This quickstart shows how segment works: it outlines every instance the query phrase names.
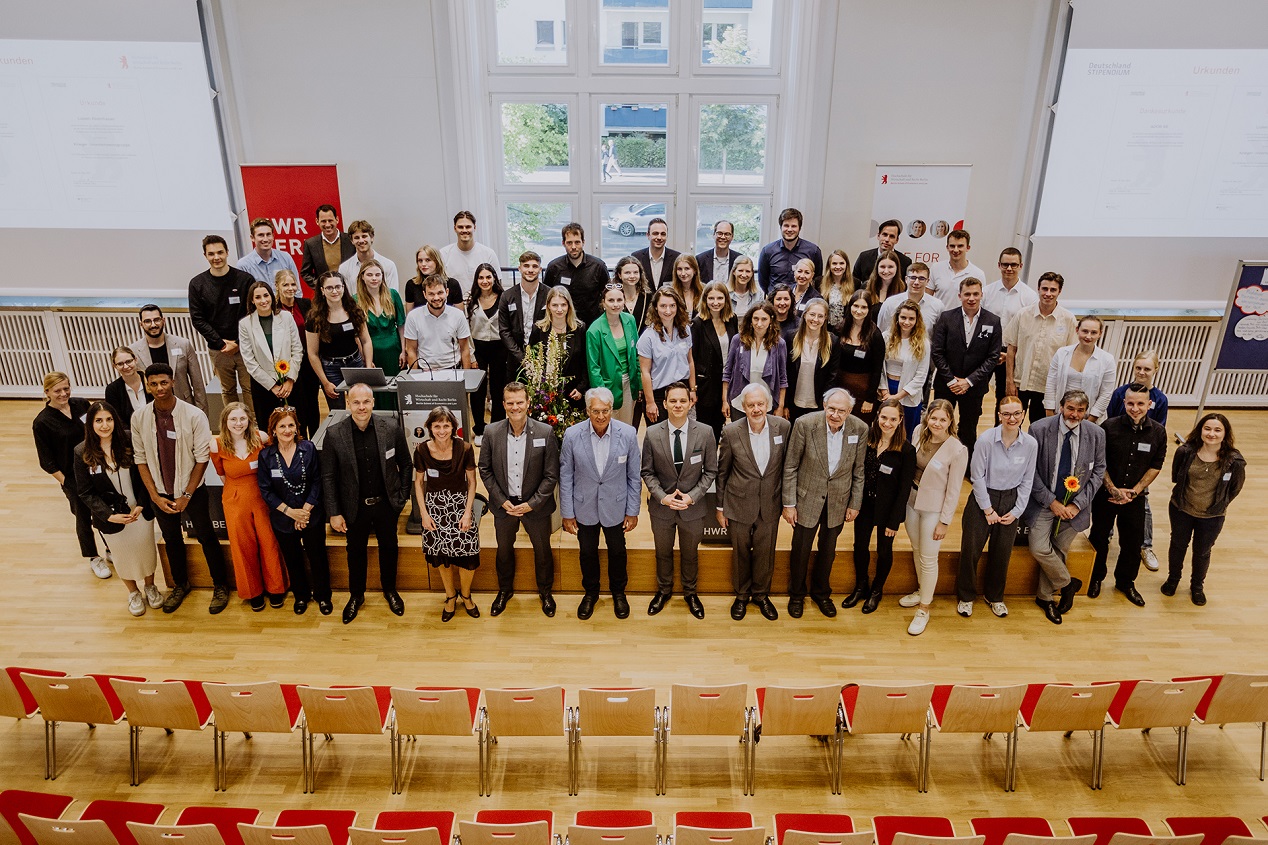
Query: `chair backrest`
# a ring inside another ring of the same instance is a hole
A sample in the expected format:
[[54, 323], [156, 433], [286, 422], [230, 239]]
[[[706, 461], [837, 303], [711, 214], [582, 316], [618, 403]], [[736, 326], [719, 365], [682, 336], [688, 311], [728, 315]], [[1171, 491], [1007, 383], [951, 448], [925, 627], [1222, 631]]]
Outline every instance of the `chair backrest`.
[[[1054, 845], [1054, 837], [1017, 833], [1010, 833], [1003, 839], [1003, 845]], [[1063, 837], [1059, 841], [1060, 845], [1094, 845], [1096, 838], [1096, 834], [1088, 834], [1083, 836]]]
[[670, 716], [672, 721], [670, 727], [672, 733], [683, 735], [714, 735], [737, 736], [744, 731], [748, 689], [746, 683], [716, 686], [704, 686], [677, 684], [672, 685]]
[[211, 824], [216, 827], [226, 845], [244, 845], [237, 827], [237, 823], [255, 823], [259, 817], [259, 810], [254, 808], [205, 806], [193, 805], [184, 808], [178, 816], [175, 823], [179, 826], [189, 826], [203, 824]]
[[1203, 834], [1195, 834], [1183, 836], [1147, 836], [1120, 832], [1114, 834], [1109, 840], [1108, 845], [1200, 845], [1203, 839]]
[[200, 730], [206, 725], [199, 718], [195, 704], [186, 685], [178, 681], [154, 682], [140, 682], [115, 678], [110, 682], [123, 706], [129, 725], [169, 729]]
[[759, 827], [743, 828], [700, 828], [685, 826], [676, 826], [674, 830], [675, 845], [764, 845], [766, 834], [764, 828]]
[[1268, 721], [1268, 675], [1254, 674], [1226, 673], [1220, 680], [1204, 712], [1198, 712], [1204, 722], [1221, 724], [1230, 723], [1254, 723]]
[[567, 831], [568, 842], [572, 845], [657, 845], [658, 838], [656, 829], [654, 825], [625, 828], [612, 828], [569, 825]]
[[0, 675], [0, 716], [21, 719], [30, 717], [38, 710], [38, 706], [21, 677], [23, 673], [44, 677], [65, 677], [66, 673], [57, 671], [16, 667], [7, 667]]
[[1190, 724], [1197, 706], [1211, 682], [1208, 678], [1182, 683], [1146, 681], [1138, 682], [1124, 706], [1115, 726], [1122, 729], [1173, 727], [1179, 728]]
[[1164, 821], [1172, 835], [1180, 836], [1199, 833], [1205, 836], [1202, 845], [1220, 845], [1236, 838], [1246, 838], [1252, 835], [1248, 825], [1238, 816], [1181, 816], [1164, 818]]
[[424, 690], [393, 687], [391, 693], [398, 733], [405, 735], [468, 736], [473, 732], [474, 720], [468, 689], [430, 689]]
[[1025, 684], [1002, 686], [971, 686], [958, 684], [952, 687], [938, 724], [939, 731], [946, 732], [1008, 733], [1016, 726], [1019, 708], [1027, 688]]
[[940, 837], [911, 833], [899, 832], [894, 835], [891, 845], [984, 845], [985, 835]]
[[410, 830], [378, 830], [350, 827], [348, 832], [350, 845], [448, 845], [442, 842], [437, 828], [426, 828]]
[[542, 820], [510, 824], [496, 824], [459, 820], [459, 832], [463, 845], [550, 845], [550, 824]]
[[276, 680], [256, 683], [237, 684], [203, 683], [203, 689], [212, 707], [217, 730], [224, 732], [277, 733], [287, 733], [294, 730], [295, 723], [290, 716], [280, 684]]
[[168, 825], [144, 824], [129, 820], [127, 827], [139, 845], [225, 845], [224, 839], [215, 825], [210, 823], [194, 825]]
[[558, 686], [527, 689], [484, 689], [485, 708], [488, 712], [490, 727], [495, 736], [562, 736], [564, 732], [563, 725], [563, 688]]
[[1042, 690], [1027, 726], [1030, 731], [1099, 731], [1105, 726], [1109, 707], [1118, 691], [1120, 685], [1114, 683], [1101, 685], [1070, 686], [1057, 684], [1048, 684]]
[[578, 691], [579, 708], [578, 713], [578, 724], [585, 736], [652, 736], [655, 731], [656, 690], [649, 688], [618, 689], [585, 688]]
[[797, 688], [791, 687], [767, 687], [759, 691], [761, 706], [761, 730], [763, 736], [831, 735], [837, 732], [837, 715], [841, 698], [841, 688], [838, 684], [818, 687]]
[[[325, 825], [285, 826], [270, 826], [240, 823], [238, 828], [245, 845], [337, 845], [332, 842], [330, 831]], [[344, 845], [341, 841], [338, 845]]]
[[[934, 689], [933, 683], [920, 684], [890, 685], [862, 684], [854, 685], [857, 691], [853, 708], [846, 708], [850, 733], [859, 734], [910, 733], [921, 733], [925, 727], [928, 710]], [[848, 688], [844, 694], [851, 695]]]
[[313, 733], [346, 734], [380, 734], [384, 729], [385, 723], [373, 688], [366, 686], [331, 688], [300, 686], [297, 691], [304, 708], [305, 718], [309, 731]]
[[19, 814], [19, 819], [26, 827], [38, 845], [119, 845], [106, 822], [99, 820], [79, 820], [69, 821], [49, 819], [24, 814]]
[[784, 834], [781, 845], [872, 845], [875, 839], [874, 831], [858, 831], [850, 833], [834, 833], [812, 832], [796, 830], [788, 830]]
[[83, 676], [55, 678], [44, 677], [22, 672], [21, 677], [39, 706], [41, 716], [47, 721], [100, 724], [112, 724], [119, 720], [97, 681], [94, 677]]

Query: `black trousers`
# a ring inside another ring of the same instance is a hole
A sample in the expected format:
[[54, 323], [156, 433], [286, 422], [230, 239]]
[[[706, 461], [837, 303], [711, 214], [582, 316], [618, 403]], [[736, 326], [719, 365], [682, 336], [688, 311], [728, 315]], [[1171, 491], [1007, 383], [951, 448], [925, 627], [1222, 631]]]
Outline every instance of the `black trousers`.
[[[794, 526], [790, 558], [789, 598], [804, 599], [807, 593], [816, 601], [827, 600], [831, 595], [830, 577], [836, 551], [836, 543], [844, 524], [829, 527], [826, 504], [815, 526], [805, 527], [799, 524]], [[811, 547], [817, 531], [818, 541], [813, 570], [810, 574], [809, 586], [807, 590], [807, 577], [811, 555]]]
[[185, 542], [181, 525], [183, 517], [189, 517], [195, 536], [203, 551], [213, 583], [217, 586], [227, 586], [226, 566], [222, 549], [210, 517], [208, 492], [205, 485], [200, 485], [192, 496], [183, 512], [178, 514], [167, 514], [155, 505], [154, 512], [165, 543], [170, 569], [175, 587], [189, 583]]
[[983, 398], [985, 393], [985, 386], [975, 385], [967, 394], [954, 394], [946, 384], [940, 382], [934, 387], [935, 398], [946, 399], [958, 408], [959, 418], [957, 425], [959, 439], [969, 451], [970, 459], [977, 437], [977, 426], [982, 413]]
[[266, 430], [270, 415], [274, 410], [282, 405], [282, 401], [269, 389], [252, 379], [250, 389], [254, 407], [256, 424], [259, 429]]
[[[866, 497], [858, 516], [853, 523], [854, 529], [853, 557], [855, 570], [856, 586], [875, 592], [882, 592], [892, 566], [894, 537], [886, 535], [885, 526], [877, 523], [875, 510]], [[874, 530], [876, 534], [877, 557], [875, 578], [869, 579], [871, 537]]]
[[1007, 382], [1007, 365], [1001, 362], [996, 367], [993, 377], [995, 399], [994, 424], [999, 426], [1000, 422], [999, 411], [1001, 400], [1006, 396]]
[[503, 405], [503, 389], [506, 384], [506, 363], [507, 353], [505, 345], [499, 340], [490, 341], [474, 341], [475, 358], [478, 366], [486, 372], [486, 377], [479, 388], [470, 395], [473, 433], [482, 434], [485, 426], [484, 407], [486, 396], [490, 398], [491, 412], [489, 422], [495, 422], [505, 418], [505, 411]]
[[352, 597], [363, 597], [367, 586], [368, 552], [368, 537], [373, 531], [378, 543], [378, 560], [381, 588], [384, 592], [396, 590], [398, 559], [397, 521], [401, 510], [394, 508], [385, 498], [375, 506], [360, 506], [356, 520], [348, 524], [346, 547], [349, 577], [349, 591]]
[[1091, 577], [1092, 581], [1101, 581], [1106, 577], [1111, 535], [1116, 521], [1119, 533], [1119, 552], [1115, 569], [1115, 585], [1121, 588], [1133, 586], [1141, 564], [1141, 551], [1144, 539], [1145, 509], [1147, 500], [1143, 497], [1138, 497], [1126, 504], [1113, 504], [1103, 486], [1095, 496], [1092, 505], [1092, 521], [1088, 539], [1096, 551]]
[[[497, 547], [495, 562], [499, 591], [513, 593], [516, 564], [514, 543], [518, 530], [522, 524], [533, 546], [536, 583], [539, 594], [549, 594], [553, 591], [554, 569], [553, 552], [551, 546], [551, 519], [549, 514], [531, 513], [524, 517], [511, 516], [503, 511], [493, 510], [493, 514]], [[513, 500], [513, 504], [521, 503]]]
[[308, 600], [329, 601], [331, 597], [331, 586], [324, 520], [312, 518], [304, 531], [279, 532], [275, 533], [288, 573], [292, 592], [297, 600]]
[[1225, 523], [1225, 516], [1198, 518], [1185, 513], [1173, 504], [1169, 504], [1171, 535], [1169, 551], [1169, 571], [1168, 580], [1179, 581], [1183, 574], [1184, 559], [1191, 542], [1193, 547], [1193, 559], [1190, 583], [1192, 591], [1202, 591], [1210, 563], [1211, 551]]
[[298, 376], [288, 401], [296, 410], [299, 421], [300, 434], [309, 439], [318, 430], [321, 421], [318, 400], [318, 394], [322, 387], [305, 354], [301, 362]]
[[[982, 553], [989, 543], [987, 562], [983, 577], [983, 595], [988, 602], [999, 602], [1003, 600], [1007, 571], [1015, 539], [1020, 527], [1020, 520], [1015, 520], [1010, 524], [989, 524], [974, 495], [970, 494], [964, 509], [959, 569], [957, 580], [958, 601], [973, 601], [977, 598], [976, 582], [977, 566]], [[1017, 493], [1015, 489], [988, 491], [991, 505], [996, 514], [1004, 514], [1012, 510], [1016, 503]]]
[[1039, 391], [1018, 391], [1018, 398], [1023, 402], [1023, 410], [1027, 411], [1027, 415], [1031, 425], [1039, 421], [1046, 417], [1046, 411], [1043, 405], [1044, 393]]
[[779, 516], [766, 519], [759, 519], [752, 523], [742, 523], [735, 520], [729, 520], [729, 531], [732, 547], [732, 572], [733, 586], [736, 598], [745, 600], [765, 598], [769, 595], [773, 573], [773, 565], [779, 522]]
[[68, 501], [72, 513], [75, 518], [75, 530], [82, 557], [89, 559], [96, 557], [98, 552], [89, 508], [79, 498], [75, 489], [73, 478], [68, 478], [67, 483], [61, 488]]
[[600, 591], [600, 567], [598, 551], [600, 531], [604, 537], [607, 549], [607, 565], [610, 591], [614, 595], [624, 595], [627, 584], [627, 559], [625, 534], [622, 522], [614, 526], [607, 526], [578, 524], [579, 560], [582, 573], [582, 583], [585, 594], [596, 598]]

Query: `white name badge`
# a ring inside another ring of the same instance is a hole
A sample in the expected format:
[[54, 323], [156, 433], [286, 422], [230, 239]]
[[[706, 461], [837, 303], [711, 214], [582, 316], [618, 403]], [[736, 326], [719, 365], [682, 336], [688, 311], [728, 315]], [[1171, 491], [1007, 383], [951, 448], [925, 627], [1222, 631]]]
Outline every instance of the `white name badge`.
[[344, 331], [353, 331], [354, 327], [352, 323], [344, 323], [342, 329]]
[[862, 349], [858, 349], [854, 350], [854, 357], [862, 359], [866, 357], [866, 350]]
[[177, 433], [174, 431], [167, 431], [166, 433], [168, 438], [173, 440], [177, 440]]
[[572, 280], [570, 276], [560, 276], [560, 284], [566, 286], [570, 286]]
[[385, 459], [389, 460], [393, 458], [395, 454], [395, 447], [388, 449], [385, 453]]
[[284, 477], [283, 474], [283, 470], [279, 469], [274, 469], [270, 471], [273, 478], [280, 478]]
[[184, 355], [184, 349], [178, 347], [170, 350], [172, 357], [179, 357]]
[[87, 413], [80, 415], [79, 419], [81, 423], [86, 423], [86, 421]]
[[258, 461], [250, 461], [248, 466], [252, 469], [258, 469]]
[[693, 455], [690, 460], [690, 464], [698, 464], [702, 462], [702, 455]]
[[1025, 463], [1025, 457], [1023, 456], [1013, 457], [1012, 462], [1018, 465]]
[[1149, 403], [1148, 408], [1152, 411], [1155, 407], [1155, 403], [1152, 399]]
[[938, 469], [942, 469], [944, 465], [940, 461], [936, 460], [931, 460], [929, 464], [929, 468]]
[[532, 444], [534, 448], [543, 448], [545, 445], [545, 438], [534, 438]]
[[1222, 479], [1224, 481], [1231, 481], [1232, 477], [1232, 472], [1227, 472], [1223, 474]]
[[439, 477], [440, 474], [438, 470], [430, 468], [427, 471], [427, 475], [430, 477]]
[[508, 312], [515, 312], [519, 309], [517, 303], [508, 303]]
[[95, 466], [90, 468], [90, 474], [102, 474], [103, 470], [101, 466]]
[[774, 444], [778, 445], [783, 443], [784, 439], [782, 435], [774, 435], [773, 440]]
[[846, 439], [848, 444], [857, 444], [859, 441], [859, 435], [848, 435]]
[[232, 305], [240, 304], [241, 300], [239, 296], [228, 296], [228, 303]]
[[881, 464], [879, 468], [881, 473], [884, 474], [889, 475], [893, 473], [893, 466], [885, 465]]
[[1137, 444], [1137, 450], [1143, 452], [1151, 452], [1152, 444], [1146, 442], [1142, 442]]
[[617, 461], [620, 464], [625, 464], [627, 461], [627, 455], [619, 455]]

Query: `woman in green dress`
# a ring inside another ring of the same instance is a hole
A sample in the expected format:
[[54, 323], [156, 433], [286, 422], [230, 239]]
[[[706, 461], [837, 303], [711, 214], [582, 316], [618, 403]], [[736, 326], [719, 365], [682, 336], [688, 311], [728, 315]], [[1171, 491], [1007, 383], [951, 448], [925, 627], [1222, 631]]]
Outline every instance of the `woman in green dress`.
[[[386, 377], [397, 375], [406, 362], [402, 336], [406, 312], [399, 294], [386, 285], [382, 266], [373, 259], [361, 265], [357, 278], [357, 303], [365, 313], [373, 348], [373, 365], [382, 368]], [[394, 410], [396, 406], [395, 396], [391, 393], [377, 393], [375, 407], [379, 410]]]

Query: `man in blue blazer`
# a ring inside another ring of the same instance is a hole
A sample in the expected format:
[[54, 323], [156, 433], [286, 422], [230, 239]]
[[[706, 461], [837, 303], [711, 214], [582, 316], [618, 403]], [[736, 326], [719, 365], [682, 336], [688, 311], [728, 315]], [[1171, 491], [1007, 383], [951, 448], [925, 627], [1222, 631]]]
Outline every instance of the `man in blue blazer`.
[[584, 620], [591, 618], [600, 589], [599, 538], [601, 528], [607, 545], [608, 575], [616, 618], [627, 619], [630, 609], [625, 594], [627, 570], [625, 533], [636, 528], [640, 506], [640, 455], [635, 428], [612, 418], [613, 394], [605, 387], [590, 388], [585, 395], [588, 420], [571, 426], [565, 433], [562, 445], [559, 484], [563, 529], [578, 536], [584, 596], [578, 607], [577, 617]]
[[[1022, 518], [1029, 527], [1029, 547], [1040, 567], [1036, 602], [1051, 623], [1061, 624], [1063, 614], [1071, 611], [1074, 596], [1083, 585], [1079, 579], [1070, 576], [1066, 563], [1068, 551], [1077, 533], [1087, 530], [1091, 521], [1093, 500], [1103, 481], [1106, 464], [1105, 434], [1101, 427], [1086, 420], [1089, 403], [1087, 394], [1080, 390], [1070, 390], [1062, 397], [1059, 415], [1044, 418], [1031, 426], [1030, 433], [1038, 442], [1038, 453], [1030, 498]], [[1067, 495], [1066, 480], [1071, 477], [1077, 478], [1078, 489]], [[1061, 594], [1059, 600], [1052, 599], [1055, 593]]]

